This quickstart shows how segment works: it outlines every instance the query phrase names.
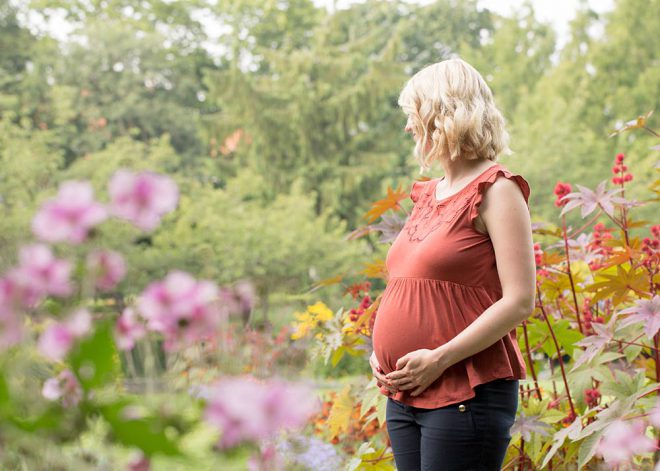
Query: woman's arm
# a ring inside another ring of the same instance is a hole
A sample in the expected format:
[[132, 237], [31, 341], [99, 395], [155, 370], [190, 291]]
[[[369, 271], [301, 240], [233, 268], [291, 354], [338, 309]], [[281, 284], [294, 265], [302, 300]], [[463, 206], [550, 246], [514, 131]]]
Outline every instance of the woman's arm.
[[482, 219], [486, 226], [494, 248], [497, 268], [503, 294], [501, 299], [494, 303], [458, 335], [448, 342], [433, 350], [436, 361], [446, 368], [487, 348], [517, 327], [520, 322], [530, 316], [534, 310], [535, 296], [535, 265], [530, 215], [520, 188], [515, 181], [505, 178], [497, 178], [484, 194], [479, 211]]

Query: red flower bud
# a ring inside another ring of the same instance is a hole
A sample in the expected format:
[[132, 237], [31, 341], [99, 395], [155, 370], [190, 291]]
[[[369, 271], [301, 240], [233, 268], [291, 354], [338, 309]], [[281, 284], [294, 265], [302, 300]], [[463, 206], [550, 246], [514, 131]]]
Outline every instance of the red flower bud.
[[571, 192], [571, 188], [570, 184], [565, 184], [558, 181], [553, 192], [557, 197], [554, 204], [559, 207], [564, 206], [568, 201], [566, 200], [560, 201], [562, 197], [566, 195]]

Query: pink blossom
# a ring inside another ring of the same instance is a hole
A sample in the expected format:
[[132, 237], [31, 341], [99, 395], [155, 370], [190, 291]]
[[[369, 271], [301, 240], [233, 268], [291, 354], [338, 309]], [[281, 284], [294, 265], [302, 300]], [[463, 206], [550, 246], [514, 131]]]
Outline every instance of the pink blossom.
[[212, 337], [223, 317], [223, 311], [219, 305], [219, 290], [216, 284], [206, 280], [198, 281], [186, 272], [176, 270], [169, 273], [164, 280], [151, 283], [138, 298], [137, 303], [138, 310], [147, 321], [147, 327], [151, 330], [162, 333], [165, 337], [165, 347], [168, 351], [174, 349], [180, 342], [184, 344]]
[[298, 428], [304, 426], [312, 415], [318, 412], [321, 404], [310, 385], [289, 383], [275, 378], [266, 382], [247, 376], [242, 377], [225, 377], [217, 382], [204, 394], [208, 400], [204, 418], [212, 425], [219, 427], [222, 433], [218, 446], [226, 449], [245, 441], [257, 441], [271, 437], [283, 428]]
[[23, 320], [21, 311], [24, 303], [25, 294], [17, 283], [9, 277], [0, 278], [0, 351], [4, 350], [20, 342], [23, 335]]
[[649, 413], [648, 417], [651, 424], [657, 428], [660, 428], [660, 400], [657, 400], [656, 403]]
[[655, 441], [649, 437], [645, 435], [645, 431], [646, 425], [643, 420], [637, 419], [626, 421], [620, 419], [615, 421], [605, 429], [604, 434], [597, 447], [597, 453], [601, 455], [607, 464], [624, 464], [630, 462], [633, 456], [640, 454], [647, 453], [655, 450]]
[[127, 269], [126, 264], [121, 254], [115, 251], [109, 250], [95, 250], [88, 255], [87, 260], [87, 266], [95, 280], [95, 285], [99, 290], [107, 292], [113, 290], [116, 286], [125, 276]]
[[76, 340], [87, 334], [91, 327], [91, 315], [86, 309], [80, 308], [73, 313], [63, 322], [55, 322], [50, 324], [41, 335], [38, 341], [38, 350], [45, 356], [55, 361], [60, 361], [64, 359]]
[[115, 338], [119, 349], [124, 350], [129, 350], [133, 348], [136, 340], [138, 340], [146, 335], [146, 326], [138, 319], [136, 314], [131, 307], [126, 307], [118, 319], [115, 328]]
[[177, 206], [179, 195], [176, 183], [167, 176], [147, 171], [137, 174], [127, 169], [118, 169], [109, 182], [109, 191], [111, 198], [111, 212], [116, 216], [129, 221], [139, 228], [145, 231], [150, 231], [154, 229], [160, 224], [160, 220], [163, 215], [174, 210]]
[[56, 377], [50, 378], [45, 381], [42, 390], [42, 395], [47, 399], [52, 401], [61, 400], [63, 407], [71, 407], [77, 405], [83, 397], [83, 391], [76, 377], [69, 369], [63, 371]]
[[247, 463], [249, 471], [285, 471], [287, 464], [283, 457], [279, 454], [276, 446], [274, 442], [267, 442], [263, 441], [259, 443], [259, 449], [256, 453], [249, 457]]
[[22, 246], [19, 251], [19, 266], [9, 270], [7, 276], [13, 284], [13, 291], [15, 296], [25, 306], [32, 306], [37, 303], [46, 295], [53, 295], [64, 297], [71, 295], [73, 289], [69, 278], [73, 267], [70, 261], [56, 258], [48, 245], [38, 243]]
[[61, 183], [57, 196], [46, 201], [32, 220], [32, 229], [35, 235], [43, 240], [51, 242], [59, 242], [64, 241], [74, 244], [79, 244], [86, 238], [90, 229], [108, 218], [107, 211], [103, 205], [95, 201], [93, 197], [93, 188], [89, 182], [73, 180]]
[[146, 456], [140, 451], [138, 451], [131, 460], [128, 464], [127, 471], [149, 471], [151, 468], [150, 463], [150, 459]]

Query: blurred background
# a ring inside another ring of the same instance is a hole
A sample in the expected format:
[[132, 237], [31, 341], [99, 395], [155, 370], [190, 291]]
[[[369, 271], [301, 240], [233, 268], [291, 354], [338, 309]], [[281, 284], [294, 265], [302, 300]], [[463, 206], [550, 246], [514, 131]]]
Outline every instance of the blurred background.
[[[660, 19], [658, 2], [641, 0], [537, 2], [522, 1], [352, 2], [273, 1], [55, 0], [1, 1], [0, 57], [0, 265], [10, 264], [18, 242], [26, 236], [31, 211], [65, 179], [90, 179], [100, 190], [116, 167], [148, 168], [175, 176], [183, 195], [178, 209], [157, 232], [128, 246], [132, 264], [126, 287], [158, 275], [175, 266], [224, 282], [250, 277], [258, 287], [258, 317], [276, 322], [278, 309], [295, 300], [309, 301], [303, 293], [316, 282], [387, 250], [367, 237], [363, 243], [344, 244], [345, 234], [364, 224], [363, 213], [392, 186], [407, 189], [418, 173], [412, 154], [412, 140], [404, 134], [405, 115], [396, 107], [397, 94], [407, 78], [426, 64], [458, 55], [474, 65], [488, 81], [507, 120], [514, 155], [500, 157], [503, 164], [525, 176], [532, 188], [530, 207], [535, 220], [549, 220], [554, 211], [552, 189], [557, 181], [569, 180], [593, 187], [606, 176], [615, 153], [624, 151], [639, 183], [651, 180], [655, 154], [632, 133], [607, 137], [619, 124], [656, 108], [660, 86], [656, 37]], [[633, 184], [626, 196], [637, 197], [646, 190]], [[122, 238], [114, 231], [103, 236]]]
[[[558, 181], [593, 187], [610, 178], [614, 155], [624, 152], [635, 179], [626, 189], [627, 199], [647, 199], [658, 155], [641, 133], [609, 133], [657, 108], [660, 85], [657, 33], [660, 28], [660, 4], [657, 0], [559, 1], [470, 0], [337, 2], [302, 0], [0, 0], [0, 271], [15, 265], [19, 246], [33, 237], [30, 226], [34, 213], [66, 180], [88, 180], [103, 201], [108, 181], [117, 169], [150, 170], [171, 176], [181, 192], [177, 207], [154, 232], [145, 233], [111, 220], [95, 236], [93, 244], [122, 252], [129, 263], [127, 273], [112, 296], [120, 304], [176, 268], [225, 286], [245, 279], [254, 285], [254, 307], [241, 320], [256, 329], [287, 334], [295, 314], [321, 299], [334, 308], [346, 302], [346, 284], [325, 282], [340, 274], [371, 275], [369, 263], [384, 259], [389, 245], [376, 232], [348, 241], [369, 222], [364, 216], [391, 188], [406, 192], [420, 173], [412, 155], [413, 140], [404, 133], [405, 115], [395, 103], [405, 81], [425, 65], [457, 56], [474, 65], [487, 80], [508, 123], [513, 155], [500, 157], [501, 164], [524, 176], [531, 186], [530, 207], [533, 223], [557, 220], [554, 189]], [[362, 374], [369, 369], [364, 355], [340, 355], [335, 365], [292, 345], [282, 363], [295, 370], [307, 366], [314, 377], [329, 379]], [[640, 207], [637, 217], [654, 221], [654, 208]], [[569, 226], [583, 224], [576, 210], [566, 216]], [[371, 276], [374, 292], [385, 287], [382, 277]], [[162, 356], [150, 360], [168, 369]], [[426, 176], [439, 176], [442, 169], [437, 167]], [[189, 373], [180, 364], [173, 371]]]

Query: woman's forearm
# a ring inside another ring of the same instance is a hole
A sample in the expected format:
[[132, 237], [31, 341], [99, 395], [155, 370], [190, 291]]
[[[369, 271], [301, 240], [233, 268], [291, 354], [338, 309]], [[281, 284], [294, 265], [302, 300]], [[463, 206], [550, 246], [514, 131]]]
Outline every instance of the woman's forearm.
[[437, 361], [442, 362], [446, 368], [487, 348], [506, 335], [532, 314], [533, 310], [528, 303], [502, 298], [490, 306], [474, 321], [455, 337], [451, 340], [433, 350], [436, 355]]

